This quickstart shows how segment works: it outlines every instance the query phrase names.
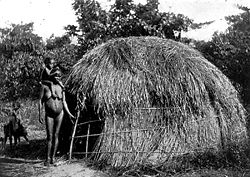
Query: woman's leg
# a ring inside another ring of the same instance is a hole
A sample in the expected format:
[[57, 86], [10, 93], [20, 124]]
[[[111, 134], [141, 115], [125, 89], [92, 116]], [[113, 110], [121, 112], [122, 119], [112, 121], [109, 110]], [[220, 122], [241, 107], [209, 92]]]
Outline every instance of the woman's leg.
[[47, 141], [47, 154], [46, 158], [45, 165], [48, 165], [50, 161], [51, 153], [52, 145], [53, 131], [54, 123], [54, 119], [46, 115], [45, 118], [46, 125]]
[[51, 164], [55, 163], [54, 162], [54, 160], [58, 146], [59, 133], [60, 131], [61, 125], [63, 118], [64, 112], [63, 109], [59, 116], [56, 117], [54, 121], [55, 125], [54, 138], [54, 145], [53, 154], [51, 160]]

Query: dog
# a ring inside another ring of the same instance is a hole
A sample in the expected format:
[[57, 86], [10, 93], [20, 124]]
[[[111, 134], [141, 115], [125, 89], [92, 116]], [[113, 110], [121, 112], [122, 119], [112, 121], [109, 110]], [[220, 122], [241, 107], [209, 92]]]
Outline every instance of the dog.
[[20, 137], [24, 137], [27, 142], [29, 142], [28, 137], [27, 139], [28, 134], [26, 130], [20, 122], [20, 120], [15, 119], [11, 120], [10, 119], [9, 123], [4, 125], [4, 135], [3, 146], [5, 149], [7, 140], [9, 137], [10, 147], [11, 149], [12, 147], [12, 137], [14, 137], [14, 145], [16, 146], [19, 141], [20, 144]]

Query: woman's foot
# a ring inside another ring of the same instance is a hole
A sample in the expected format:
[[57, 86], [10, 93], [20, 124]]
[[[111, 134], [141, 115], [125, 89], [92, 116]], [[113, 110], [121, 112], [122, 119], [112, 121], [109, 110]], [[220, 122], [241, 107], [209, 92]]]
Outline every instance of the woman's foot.
[[52, 159], [51, 157], [50, 164], [54, 164], [55, 163], [55, 159], [53, 158]]
[[46, 160], [44, 163], [44, 167], [45, 166], [49, 167], [50, 165], [49, 161]]
[[47, 158], [44, 163], [44, 166], [48, 166], [49, 168], [50, 164], [51, 159], [49, 158]]

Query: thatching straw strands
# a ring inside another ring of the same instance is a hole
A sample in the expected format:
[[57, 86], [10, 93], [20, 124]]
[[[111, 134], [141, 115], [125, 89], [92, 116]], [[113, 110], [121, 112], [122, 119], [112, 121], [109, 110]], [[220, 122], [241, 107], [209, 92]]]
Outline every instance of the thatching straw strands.
[[[96, 152], [136, 152], [134, 153], [100, 153], [96, 158], [101, 161], [107, 161], [114, 166], [127, 166], [132, 164], [145, 163], [157, 164], [170, 161], [174, 156], [194, 151], [198, 149], [214, 149], [218, 151], [230, 144], [246, 140], [245, 115], [244, 109], [239, 101], [237, 92], [225, 75], [209, 62], [197, 51], [183, 44], [170, 40], [153, 37], [131, 37], [112, 40], [97, 47], [87, 53], [73, 68], [67, 81], [66, 85], [72, 94], [80, 93], [87, 96], [88, 103], [95, 107], [96, 115], [101, 115], [100, 119], [104, 119], [104, 125], [95, 149]], [[147, 131], [139, 131], [145, 129]], [[130, 133], [122, 133], [124, 131]], [[162, 154], [156, 153], [160, 151]]]

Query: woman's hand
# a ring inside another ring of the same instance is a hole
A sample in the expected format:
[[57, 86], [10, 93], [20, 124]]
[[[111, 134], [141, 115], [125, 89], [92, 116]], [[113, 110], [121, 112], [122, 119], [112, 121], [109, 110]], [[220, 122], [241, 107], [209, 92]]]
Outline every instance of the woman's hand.
[[39, 121], [42, 125], [44, 122], [41, 116], [39, 114]]

